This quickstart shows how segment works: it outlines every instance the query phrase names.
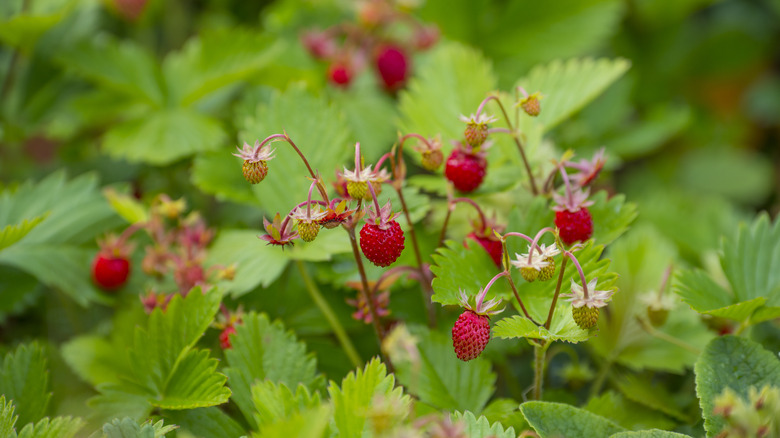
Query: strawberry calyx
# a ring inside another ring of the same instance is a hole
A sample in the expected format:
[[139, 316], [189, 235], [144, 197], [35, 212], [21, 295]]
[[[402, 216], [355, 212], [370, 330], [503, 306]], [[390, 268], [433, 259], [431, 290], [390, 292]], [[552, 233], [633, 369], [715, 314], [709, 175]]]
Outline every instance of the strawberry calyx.
[[380, 230], [387, 230], [390, 226], [392, 221], [393, 221], [398, 217], [399, 213], [393, 213], [390, 201], [388, 201], [384, 206], [380, 208], [378, 212], [376, 211], [376, 207], [372, 208], [368, 207], [365, 219], [366, 223], [377, 226]]

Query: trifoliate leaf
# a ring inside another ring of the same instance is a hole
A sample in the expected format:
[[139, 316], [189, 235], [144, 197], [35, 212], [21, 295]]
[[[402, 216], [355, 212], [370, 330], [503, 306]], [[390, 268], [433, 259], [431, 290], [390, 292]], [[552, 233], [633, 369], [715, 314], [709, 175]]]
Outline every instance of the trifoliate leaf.
[[18, 425], [23, 426], [40, 420], [46, 412], [46, 408], [51, 397], [48, 387], [48, 375], [45, 352], [40, 345], [34, 343], [29, 345], [21, 344], [16, 350], [5, 355], [0, 373], [0, 394], [4, 394], [7, 398], [9, 403], [13, 402], [16, 407], [16, 414], [18, 418]]
[[411, 402], [410, 397], [403, 394], [402, 388], [395, 386], [395, 380], [392, 374], [388, 375], [385, 366], [379, 359], [375, 358], [368, 363], [364, 368], [350, 373], [344, 378], [340, 387], [332, 380], [328, 389], [333, 407], [333, 423], [337, 432], [337, 436], [347, 438], [358, 438], [371, 433], [371, 425], [367, 418], [372, 407], [381, 408], [392, 411], [383, 414], [404, 417], [408, 412], [408, 407]]
[[238, 437], [246, 434], [242, 426], [240, 425], [224, 411], [217, 407], [207, 407], [205, 408], [171, 411], [166, 411], [164, 414], [166, 420], [170, 423], [178, 425], [181, 431], [191, 433], [201, 438], [211, 438]]
[[28, 424], [18, 433], [18, 438], [72, 438], [82, 429], [85, 423], [81, 418], [63, 417], [57, 417], [50, 420], [47, 416], [34, 424]]
[[540, 92], [544, 97], [541, 102], [542, 109], [541, 114], [532, 122], [542, 124], [545, 130], [549, 130], [576, 112], [600, 94], [610, 85], [624, 74], [630, 66], [630, 62], [624, 59], [601, 59], [583, 58], [564, 61], [554, 61], [549, 64], [535, 67], [527, 76], [517, 81], [515, 85], [524, 87], [529, 93]]
[[317, 383], [315, 358], [306, 352], [306, 347], [302, 342], [298, 342], [294, 334], [286, 331], [280, 322], [271, 323], [265, 315], [250, 313], [243, 318], [241, 324], [236, 325], [236, 331], [231, 340], [232, 348], [224, 352], [229, 367], [223, 370], [229, 378], [230, 386], [233, 392], [232, 398], [254, 430], [258, 429], [255, 417], [255, 406], [252, 399], [251, 387], [255, 382], [266, 380], [294, 387], [300, 383], [313, 389]]
[[[465, 124], [459, 120], [459, 116], [474, 113], [483, 99], [496, 88], [497, 83], [490, 64], [478, 51], [459, 44], [441, 42], [432, 52], [429, 58], [416, 69], [416, 75], [409, 83], [407, 90], [402, 92], [399, 99], [401, 116], [398, 128], [404, 133], [417, 133], [429, 138], [441, 133], [442, 139], [460, 139], [463, 135]], [[444, 150], [449, 150], [450, 145], [444, 145]]]
[[484, 416], [476, 417], [473, 413], [468, 411], [462, 412], [456, 411], [451, 416], [452, 421], [461, 421], [465, 426], [464, 433], [471, 438], [515, 438], [516, 434], [513, 428], [511, 427], [505, 429], [501, 424], [496, 422], [491, 425], [489, 421]]
[[197, 153], [217, 150], [228, 141], [225, 130], [217, 120], [186, 108], [173, 108], [164, 110], [155, 111], [140, 118], [128, 120], [115, 125], [105, 134], [103, 141], [103, 149], [114, 158], [128, 161], [145, 163], [156, 166], [164, 166]]
[[451, 339], [443, 335], [420, 328], [414, 332], [419, 339], [417, 346], [419, 357], [418, 361], [400, 360], [391, 356], [396, 367], [395, 373], [401, 383], [407, 388], [408, 392], [418, 397], [420, 401], [443, 410], [451, 410], [469, 411], [479, 414], [495, 390], [496, 375], [491, 371], [490, 361], [480, 358], [467, 362], [460, 361], [454, 353]]
[[741, 225], [736, 236], [724, 239], [720, 261], [729, 284], [727, 289], [701, 271], [684, 271], [678, 278], [675, 288], [676, 292], [696, 311], [732, 319], [744, 323], [754, 324], [780, 316], [780, 261], [780, 221], [775, 221], [773, 226], [766, 214], [761, 214], [750, 227]]
[[654, 429], [650, 430], [632, 431], [621, 432], [610, 436], [610, 438], [691, 438], [690, 436], [674, 432], [667, 431], [665, 430]]
[[297, 414], [304, 412], [309, 409], [316, 408], [320, 403], [319, 393], [310, 393], [307, 387], [299, 383], [294, 394], [285, 383], [278, 383], [268, 380], [253, 384], [251, 390], [253, 403], [256, 410], [255, 419], [261, 430], [274, 423], [286, 420]]
[[695, 365], [696, 383], [696, 391], [699, 398], [704, 421], [704, 425], [708, 438], [717, 435], [725, 425], [725, 421], [723, 417], [714, 414], [715, 398], [722, 393], [724, 389], [729, 388], [742, 398], [748, 398], [748, 391], [751, 386], [760, 388], [765, 385], [780, 386], [780, 362], [775, 354], [764, 349], [761, 345], [747, 339], [733, 336], [724, 336], [712, 340], [707, 346]]
[[[305, 157], [314, 172], [318, 172], [327, 181], [331, 179], [336, 171], [342, 171], [344, 164], [351, 168], [348, 158], [354, 156], [354, 140], [351, 136], [344, 117], [334, 106], [327, 103], [323, 97], [315, 97], [300, 84], [294, 84], [283, 93], [274, 92], [267, 104], [260, 104], [254, 113], [240, 116], [244, 121], [238, 140], [251, 144], [270, 135], [286, 132]], [[268, 174], [262, 182], [252, 186], [259, 206], [270, 215], [276, 212], [286, 213], [299, 203], [305, 201], [311, 183], [309, 172], [301, 158], [290, 145], [280, 141], [271, 145], [276, 151], [275, 158], [268, 162]], [[234, 162], [241, 162], [237, 157], [231, 157]], [[224, 150], [228, 156], [233, 151]]]
[[175, 425], [164, 425], [162, 420], [152, 424], [151, 420], [139, 425], [134, 419], [127, 417], [121, 419], [117, 418], [104, 425], [102, 429], [104, 438], [159, 438], [163, 437], [168, 433], [179, 427]]
[[561, 436], [568, 438], [588, 438], [598, 436], [608, 436], [623, 431], [624, 429], [607, 419], [587, 411], [566, 404], [537, 401], [532, 401], [521, 404], [520, 408], [529, 423], [541, 438], [550, 438]]
[[226, 30], [208, 31], [198, 37], [190, 39], [182, 50], [166, 57], [163, 67], [163, 72], [171, 100], [185, 106], [189, 106], [206, 96], [226, 86], [247, 78], [268, 65], [284, 50], [285, 42], [281, 39], [274, 39], [270, 35], [242, 29], [229, 28]]

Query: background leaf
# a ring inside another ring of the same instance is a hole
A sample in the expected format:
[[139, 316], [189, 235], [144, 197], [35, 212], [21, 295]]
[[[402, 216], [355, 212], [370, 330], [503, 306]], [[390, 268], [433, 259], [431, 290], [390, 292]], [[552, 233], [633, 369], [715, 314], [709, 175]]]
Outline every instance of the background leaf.
[[487, 438], [491, 437], [500, 438], [516, 438], [516, 434], [513, 428], [511, 427], [505, 429], [500, 423], [495, 423], [491, 424], [484, 416], [477, 417], [471, 412], [467, 411], [462, 413], [456, 410], [451, 417], [454, 420], [459, 420], [465, 424], [465, 432], [468, 437], [473, 438]]
[[6, 396], [9, 404], [13, 402], [16, 407], [17, 423], [20, 427], [40, 420], [45, 414], [51, 395], [48, 386], [49, 381], [45, 354], [43, 348], [34, 342], [28, 345], [22, 344], [14, 351], [5, 355], [0, 373], [0, 393]]
[[541, 438], [551, 438], [559, 436], [564, 436], [568, 438], [582, 438], [598, 436], [607, 436], [624, 430], [605, 418], [576, 407], [559, 403], [532, 401], [522, 404], [520, 408], [529, 423]]

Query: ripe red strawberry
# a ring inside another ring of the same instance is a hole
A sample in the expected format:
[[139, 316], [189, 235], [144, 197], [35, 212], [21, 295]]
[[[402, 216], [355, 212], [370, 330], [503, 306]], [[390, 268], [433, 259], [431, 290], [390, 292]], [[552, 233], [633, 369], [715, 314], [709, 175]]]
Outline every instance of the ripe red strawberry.
[[472, 232], [467, 235], [467, 238], [470, 238], [476, 241], [486, 250], [497, 266], [501, 267], [501, 258], [503, 254], [503, 247], [501, 241], [499, 240], [492, 239], [486, 236], [480, 236], [473, 232]]
[[445, 173], [446, 178], [452, 182], [456, 189], [462, 192], [471, 192], [478, 188], [481, 184], [486, 174], [487, 161], [484, 157], [484, 152], [471, 153], [457, 146], [449, 156], [446, 162]]
[[351, 82], [353, 75], [350, 68], [346, 65], [341, 63], [336, 62], [336, 63], [331, 64], [328, 70], [328, 78], [330, 82], [339, 87], [345, 88], [349, 86]]
[[360, 229], [360, 246], [363, 253], [371, 262], [380, 267], [386, 267], [393, 263], [397, 260], [404, 248], [405, 237], [400, 225], [394, 220], [395, 216], [391, 211], [390, 203], [388, 202], [378, 213], [369, 207], [366, 219], [366, 224]]
[[375, 65], [384, 86], [387, 91], [395, 91], [404, 86], [409, 74], [409, 61], [407, 56], [404, 51], [400, 47], [392, 45], [387, 45], [379, 49], [375, 59]]
[[578, 241], [582, 242], [586, 241], [592, 236], [593, 230], [593, 222], [592, 217], [587, 207], [580, 207], [577, 211], [572, 211], [567, 209], [556, 211], [555, 220], [555, 224], [559, 230], [561, 238], [566, 245], [570, 245]]
[[108, 290], [117, 289], [125, 284], [130, 272], [130, 263], [128, 259], [124, 257], [114, 257], [101, 252], [96, 255], [92, 265], [92, 277], [95, 283], [102, 288]]
[[458, 358], [464, 361], [469, 361], [479, 356], [485, 348], [489, 341], [490, 337], [490, 332], [489, 319], [487, 315], [480, 315], [472, 310], [466, 309], [460, 316], [456, 322], [452, 330], [453, 347]]
[[232, 325], [227, 325], [222, 331], [219, 336], [220, 345], [223, 350], [231, 349], [232, 347], [230, 336], [236, 333], [236, 328]]

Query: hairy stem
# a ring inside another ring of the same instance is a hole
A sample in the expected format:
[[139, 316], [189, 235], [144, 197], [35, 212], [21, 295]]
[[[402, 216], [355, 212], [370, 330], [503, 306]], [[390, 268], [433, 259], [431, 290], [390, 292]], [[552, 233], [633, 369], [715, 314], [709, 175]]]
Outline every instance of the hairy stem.
[[567, 262], [567, 258], [563, 256], [562, 260], [559, 274], [553, 299], [549, 310], [547, 319], [544, 325], [545, 329], [549, 330], [559, 295]]
[[325, 317], [343, 349], [354, 367], [359, 367], [363, 363], [358, 353], [343, 327], [334, 312], [321, 293], [307, 272], [303, 262], [299, 260], [296, 263], [303, 280], [307, 291], [316, 305]]
[[534, 345], [534, 385], [533, 396], [534, 400], [541, 400], [542, 394], [544, 375], [546, 364], [546, 352], [550, 344], [546, 343], [541, 345]]

